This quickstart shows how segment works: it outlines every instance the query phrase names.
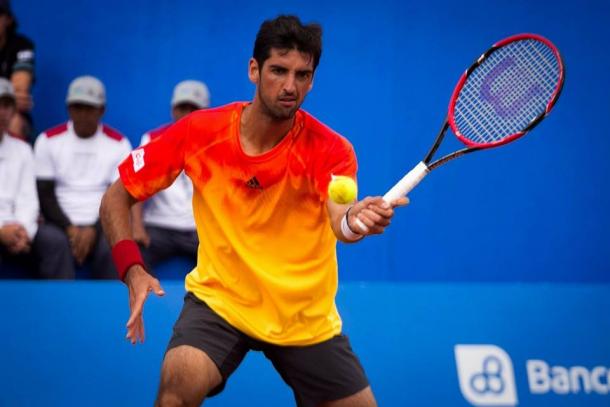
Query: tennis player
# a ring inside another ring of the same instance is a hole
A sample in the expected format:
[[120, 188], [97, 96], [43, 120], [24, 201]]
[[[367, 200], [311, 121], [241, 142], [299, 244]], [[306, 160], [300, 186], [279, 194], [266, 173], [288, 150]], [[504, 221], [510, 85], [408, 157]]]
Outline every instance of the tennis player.
[[[404, 197], [388, 204], [380, 197], [370, 197], [344, 206], [330, 201], [326, 195], [332, 174], [356, 177], [356, 158], [351, 143], [299, 108], [313, 85], [314, 74], [321, 55], [321, 27], [316, 24], [303, 25], [296, 16], [279, 16], [260, 25], [247, 75], [256, 86], [253, 100], [195, 112], [169, 127], [164, 134], [134, 152], [119, 166], [121, 178], [108, 189], [101, 207], [101, 216], [121, 279], [129, 288], [131, 314], [127, 324], [127, 338], [133, 343], [144, 340], [143, 305], [149, 292], [164, 295], [159, 282], [146, 271], [136, 245], [130, 237], [129, 207], [168, 186], [184, 170], [194, 185], [193, 210], [200, 242], [196, 268], [186, 276], [186, 298], [164, 358], [156, 406], [199, 406], [206, 397], [218, 394], [250, 349], [263, 352], [293, 391], [298, 406], [373, 406], [377, 405], [363, 369], [343, 331], [335, 303], [338, 280], [336, 241], [356, 242], [366, 235], [381, 234], [389, 224], [395, 207], [408, 203]], [[366, 226], [361, 230], [356, 224], [357, 218]]]

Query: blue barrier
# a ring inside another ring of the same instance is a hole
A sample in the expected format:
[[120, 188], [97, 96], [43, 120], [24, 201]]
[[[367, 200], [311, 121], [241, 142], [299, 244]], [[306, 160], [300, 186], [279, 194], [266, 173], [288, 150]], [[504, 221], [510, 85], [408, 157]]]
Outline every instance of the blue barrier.
[[[610, 308], [610, 285], [518, 284], [425, 284], [348, 283], [340, 286], [337, 302], [343, 318], [345, 330], [362, 361], [381, 406], [442, 406], [499, 405], [554, 406], [609, 406], [610, 324], [605, 312]], [[115, 282], [70, 282], [66, 283], [5, 281], [0, 284], [0, 325], [4, 329], [0, 339], [0, 406], [77, 406], [136, 406], [151, 405], [155, 397], [160, 365], [172, 325], [180, 310], [184, 293], [181, 281], [165, 282], [166, 298], [149, 298], [145, 312], [147, 341], [144, 345], [132, 346], [124, 341], [124, 326], [128, 316], [126, 288]], [[291, 393], [262, 355], [251, 353], [229, 382], [224, 393], [205, 404], [212, 406], [285, 406], [294, 404]]]

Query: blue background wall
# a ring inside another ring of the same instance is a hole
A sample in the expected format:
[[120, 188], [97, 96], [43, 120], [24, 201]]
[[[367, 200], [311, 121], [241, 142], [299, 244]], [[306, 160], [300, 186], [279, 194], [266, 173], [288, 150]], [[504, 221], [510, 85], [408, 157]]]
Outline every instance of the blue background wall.
[[[400, 212], [386, 235], [351, 247], [340, 247], [342, 278], [347, 280], [436, 281], [610, 281], [609, 231], [610, 227], [610, 162], [605, 159], [610, 148], [605, 125], [610, 109], [610, 55], [607, 51], [607, 40], [610, 36], [610, 4], [606, 1], [447, 1], [323, 1], [203, 2], [158, 0], [49, 2], [40, 0], [21, 0], [13, 4], [23, 29], [37, 44], [37, 81], [34, 92], [36, 124], [40, 131], [66, 119], [64, 100], [69, 81], [80, 74], [95, 74], [107, 84], [108, 97], [107, 122], [123, 131], [136, 144], [143, 132], [168, 120], [171, 91], [176, 82], [186, 78], [203, 79], [210, 87], [214, 106], [251, 98], [254, 91], [245, 74], [255, 35], [262, 20], [283, 13], [298, 13], [304, 21], [319, 21], [324, 27], [324, 51], [313, 89], [304, 107], [350, 139], [358, 152], [360, 196], [381, 194], [424, 156], [445, 115], [449, 96], [461, 72], [482, 52], [498, 39], [520, 32], [536, 32], [553, 40], [562, 52], [567, 66], [567, 80], [562, 97], [552, 115], [527, 137], [510, 146], [458, 160], [432, 174], [411, 194], [412, 204]], [[364, 259], [376, 258], [376, 265], [363, 265]]]

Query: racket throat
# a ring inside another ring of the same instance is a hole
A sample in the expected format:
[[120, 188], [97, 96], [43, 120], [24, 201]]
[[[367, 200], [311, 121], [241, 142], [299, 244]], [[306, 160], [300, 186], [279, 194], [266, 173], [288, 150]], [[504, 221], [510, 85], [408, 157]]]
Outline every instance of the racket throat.
[[430, 149], [423, 161], [425, 163], [429, 163], [439, 147], [443, 140], [447, 130], [449, 126], [449, 123], [448, 118], [446, 118], [443, 125], [440, 130], [437, 136], [433, 145]]
[[426, 163], [423, 161], [419, 163], [410, 171], [393, 187], [383, 196], [384, 200], [389, 203], [399, 198], [406, 196], [414, 187], [418, 185], [421, 181], [430, 171]]

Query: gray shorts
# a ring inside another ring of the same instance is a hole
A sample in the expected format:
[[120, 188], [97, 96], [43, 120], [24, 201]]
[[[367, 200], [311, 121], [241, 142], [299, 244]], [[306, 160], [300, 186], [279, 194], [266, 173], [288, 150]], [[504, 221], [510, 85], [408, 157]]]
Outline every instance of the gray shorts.
[[347, 336], [339, 335], [320, 343], [307, 346], [281, 346], [256, 340], [235, 329], [193, 294], [189, 292], [185, 297], [183, 309], [174, 327], [174, 331], [167, 350], [182, 345], [189, 345], [204, 351], [217, 366], [224, 381], [216, 388], [212, 390], [208, 396], [216, 395], [222, 391], [228, 378], [235, 371], [249, 350], [262, 351], [271, 362], [282, 378], [293, 390], [298, 407], [314, 407], [323, 402], [341, 399], [354, 394], [364, 389], [369, 385], [363, 369], [358, 359], [352, 350]]

